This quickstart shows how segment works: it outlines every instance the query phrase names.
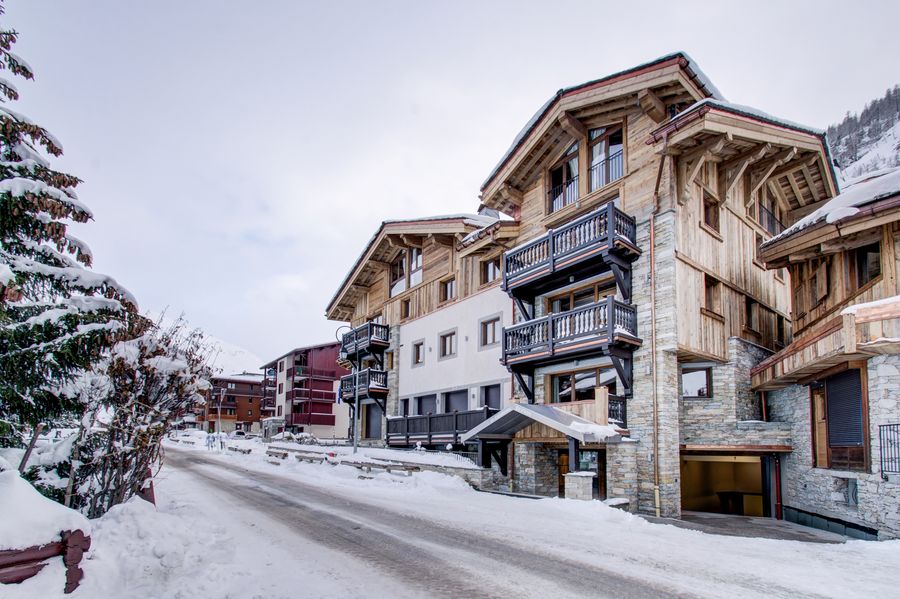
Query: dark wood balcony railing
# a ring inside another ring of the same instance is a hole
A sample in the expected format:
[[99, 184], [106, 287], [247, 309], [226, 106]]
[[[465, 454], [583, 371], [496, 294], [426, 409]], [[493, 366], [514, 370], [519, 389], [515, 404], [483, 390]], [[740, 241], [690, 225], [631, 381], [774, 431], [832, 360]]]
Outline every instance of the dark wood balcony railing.
[[331, 414], [317, 413], [291, 413], [286, 415], [285, 420], [285, 424], [289, 426], [316, 425], [331, 426], [335, 426], [335, 415]]
[[448, 413], [395, 417], [387, 419], [387, 443], [397, 445], [409, 445], [420, 441], [425, 444], [453, 442], [458, 444], [460, 436], [483, 422], [500, 411], [486, 406], [480, 409], [468, 411], [459, 411]]
[[623, 303], [610, 296], [603, 300], [577, 309], [528, 321], [503, 329], [503, 361], [508, 364], [525, 360], [551, 358], [556, 355], [578, 350], [594, 349], [599, 345], [614, 343], [617, 338], [638, 346], [636, 308], [632, 305]]
[[556, 186], [548, 191], [548, 201], [550, 208], [550, 212], [554, 212], [576, 202], [579, 197], [579, 178], [576, 176], [564, 183]]
[[348, 357], [377, 348], [383, 349], [389, 345], [389, 325], [379, 324], [368, 322], [343, 335], [342, 339], [341, 352], [342, 356]]
[[333, 401], [336, 399], [336, 395], [334, 391], [310, 389], [304, 388], [295, 388], [288, 393], [292, 393], [288, 398], [297, 401], [307, 401], [311, 400], [328, 401]]
[[[369, 369], [361, 370], [358, 374], [358, 394], [360, 398], [375, 397], [383, 397], [388, 393], [387, 372], [383, 370]], [[340, 391], [342, 400], [346, 402], [352, 402], [355, 396], [354, 389], [355, 374], [351, 374], [341, 378], [340, 385]]]
[[312, 377], [319, 378], [328, 378], [333, 379], [337, 377], [337, 369], [329, 369], [315, 368], [304, 366], [296, 366], [294, 369], [293, 376], [295, 379], [302, 378], [308, 378]]
[[623, 243], [634, 253], [639, 253], [636, 241], [636, 224], [634, 219], [617, 209], [612, 202], [581, 217], [528, 243], [508, 251], [504, 255], [504, 288], [508, 289], [523, 279], [531, 280], [537, 276], [550, 274], [576, 263], [601, 251], [609, 251], [618, 243]]
[[623, 428], [627, 428], [627, 407], [626, 398], [614, 395], [608, 395], [608, 418]]
[[610, 155], [607, 159], [594, 164], [589, 168], [590, 190], [595, 191], [608, 184], [620, 179], [623, 175], [623, 167], [624, 163], [623, 154], [621, 150]]

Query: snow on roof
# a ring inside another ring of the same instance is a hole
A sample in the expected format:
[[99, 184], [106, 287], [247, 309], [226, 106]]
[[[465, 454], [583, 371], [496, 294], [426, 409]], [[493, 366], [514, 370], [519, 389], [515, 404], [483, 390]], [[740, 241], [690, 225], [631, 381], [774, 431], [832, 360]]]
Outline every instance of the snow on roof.
[[561, 96], [572, 91], [618, 77], [676, 58], [683, 58], [688, 62], [687, 67], [694, 75], [701, 87], [712, 97], [724, 101], [724, 97], [698, 65], [686, 52], [677, 51], [627, 69], [594, 80], [560, 89], [544, 103], [517, 134], [512, 143], [486, 179], [482, 184], [481, 189], [485, 188], [499, 171], [503, 165], [516, 150], [549, 109]]
[[263, 377], [261, 373], [257, 374], [245, 372], [227, 375], [218, 375], [211, 377], [214, 380], [224, 380], [246, 382], [257, 383], [261, 382]]
[[577, 439], [583, 443], [592, 443], [620, 439], [620, 434], [614, 426], [597, 424], [574, 414], [550, 405], [536, 404], [521, 404], [517, 403], [509, 406], [471, 430], [460, 438], [462, 443], [478, 438], [478, 434], [513, 434], [535, 422], [543, 424], [566, 435]]
[[763, 243], [761, 247], [767, 247], [773, 244], [823, 220], [831, 224], [859, 213], [859, 207], [900, 193], [900, 166], [869, 174], [856, 180], [841, 193], [833, 198], [818, 209], [801, 219], [781, 233]]
[[675, 121], [704, 107], [709, 106], [737, 114], [748, 116], [754, 119], [759, 120], [780, 126], [797, 130], [819, 136], [824, 135], [824, 130], [814, 128], [774, 116], [753, 107], [729, 102], [715, 98], [707, 98], [694, 103], [677, 115], [671, 120]]
[[26, 548], [59, 540], [61, 531], [82, 530], [88, 536], [92, 530], [88, 520], [78, 512], [49, 499], [40, 493], [15, 470], [0, 471], [0, 514], [4, 514], [0, 521], [0, 550]]
[[841, 311], [841, 315], [857, 314], [861, 310], [880, 307], [884, 307], [890, 305], [900, 305], [900, 295], [894, 296], [868, 302], [851, 305]]

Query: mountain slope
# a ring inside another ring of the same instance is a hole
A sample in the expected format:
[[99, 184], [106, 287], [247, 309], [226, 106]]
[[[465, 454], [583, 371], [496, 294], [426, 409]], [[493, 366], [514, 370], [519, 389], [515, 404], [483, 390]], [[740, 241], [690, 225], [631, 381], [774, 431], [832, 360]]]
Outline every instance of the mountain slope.
[[848, 112], [841, 122], [828, 128], [827, 133], [832, 156], [837, 161], [844, 179], [855, 178], [865, 173], [888, 167], [900, 165], [900, 85], [886, 91], [883, 97], [868, 103], [859, 115]]

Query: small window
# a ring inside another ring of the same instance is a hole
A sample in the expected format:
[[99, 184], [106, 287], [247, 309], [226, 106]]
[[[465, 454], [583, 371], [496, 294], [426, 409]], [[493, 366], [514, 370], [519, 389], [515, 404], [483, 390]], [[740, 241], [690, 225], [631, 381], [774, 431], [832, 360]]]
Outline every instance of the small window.
[[876, 243], [855, 249], [853, 252], [856, 275], [856, 285], [858, 289], [873, 280], [881, 274], [881, 266], [880, 243]]
[[409, 252], [409, 286], [412, 287], [422, 282], [423, 253], [421, 248], [411, 248]]
[[413, 358], [413, 365], [418, 365], [424, 363], [424, 342], [419, 341], [413, 344], [412, 354]]
[[760, 258], [761, 245], [763, 244], [764, 240], [763, 236], [756, 232], [755, 237], [754, 258], [754, 262], [761, 266], [765, 263]]
[[248, 409], [247, 414], [248, 416], [252, 416], [253, 414], [253, 413], [252, 409]]
[[386, 370], [392, 370], [394, 367], [394, 351], [389, 351], [385, 353], [385, 366]]
[[494, 345], [499, 342], [500, 328], [500, 321], [499, 317], [484, 321], [481, 324], [481, 329], [480, 346], [485, 347]]
[[440, 336], [440, 357], [442, 358], [455, 356], [457, 351], [457, 347], [456, 332], [449, 332], [451, 333], [446, 333]]
[[707, 398], [712, 396], [712, 369], [707, 367], [703, 368], [699, 368], [687, 366], [683, 366], [681, 379], [682, 387], [682, 396], [686, 398]]
[[454, 277], [440, 282], [440, 301], [445, 302], [456, 298], [456, 281]]
[[411, 299], [403, 299], [400, 304], [400, 317], [403, 319], [409, 318], [411, 313]]
[[780, 314], [776, 316], [776, 344], [781, 347], [784, 347], [787, 335], [786, 334], [786, 319]]
[[227, 389], [232, 390], [236, 388], [236, 387], [235, 383], [227, 383]]
[[720, 232], [720, 208], [719, 203], [713, 196], [706, 192], [703, 193], [703, 223], [709, 228], [716, 232]]
[[500, 277], [501, 271], [501, 259], [499, 256], [481, 263], [481, 284], [486, 284], [496, 280]]
[[278, 363], [278, 371], [283, 373], [285, 365], [285, 361], [283, 360]]
[[280, 417], [282, 416], [282, 406], [280, 405], [278, 406], [277, 407], [277, 416]]
[[226, 397], [226, 401], [230, 403], [236, 402], [235, 401], [235, 396], [233, 395], [227, 395]]
[[721, 315], [721, 282], [708, 274], [704, 274], [704, 285], [705, 289], [704, 300], [704, 308], [713, 313]]
[[745, 296], [744, 324], [746, 328], [754, 332], [759, 332], [759, 303], [748, 296]]
[[279, 383], [278, 386], [278, 392], [279, 394], [283, 393], [283, 383]]
[[551, 169], [548, 175], [548, 212], [555, 212], [575, 202], [579, 198], [578, 177], [578, 144], [574, 143], [568, 150], [563, 158], [557, 166]]
[[407, 286], [406, 271], [406, 256], [405, 252], [401, 252], [399, 256], [392, 261], [390, 268], [390, 284], [389, 288], [390, 292], [390, 297], [394, 297], [406, 290]]
[[400, 400], [399, 409], [399, 416], [409, 416], [409, 398], [405, 398]]

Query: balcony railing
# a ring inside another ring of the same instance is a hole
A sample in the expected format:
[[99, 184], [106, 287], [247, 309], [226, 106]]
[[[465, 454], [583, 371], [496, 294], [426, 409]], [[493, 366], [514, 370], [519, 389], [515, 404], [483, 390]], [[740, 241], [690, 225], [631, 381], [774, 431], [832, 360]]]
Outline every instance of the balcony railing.
[[778, 219], [774, 213], [764, 206], [760, 204], [759, 209], [759, 224], [772, 235], [777, 235], [781, 233], [785, 230], [785, 225]]
[[448, 413], [395, 417], [387, 419], [387, 443], [397, 445], [409, 445], [420, 441], [425, 444], [453, 442], [458, 444], [460, 436], [483, 422], [500, 411], [486, 406], [480, 409], [468, 411], [459, 411]]
[[355, 355], [359, 353], [372, 350], [374, 346], [382, 349], [387, 347], [390, 341], [389, 336], [389, 325], [379, 324], [368, 322], [343, 335], [341, 349], [342, 356], [347, 357]]
[[550, 208], [550, 212], [555, 212], [577, 201], [579, 197], [579, 193], [578, 176], [576, 176], [564, 183], [556, 186], [548, 191], [548, 201]]
[[293, 395], [288, 397], [296, 401], [307, 401], [311, 400], [328, 401], [335, 402], [336, 395], [333, 391], [302, 388], [296, 388], [291, 391]]
[[608, 418], [623, 428], [627, 428], [627, 405], [625, 397], [610, 395], [608, 398]]
[[[375, 397], [383, 397], [388, 393], [387, 372], [383, 370], [370, 369], [366, 369], [358, 372], [358, 394], [360, 398]], [[341, 378], [340, 387], [340, 392], [342, 400], [346, 402], [353, 402], [355, 394], [354, 389], [355, 374], [351, 374]]]
[[285, 420], [285, 424], [289, 426], [319, 425], [328, 426], [335, 426], [335, 417], [333, 414], [313, 413], [291, 413], [286, 415]]
[[623, 153], [621, 150], [611, 155], [607, 159], [592, 165], [589, 170], [590, 186], [591, 191], [595, 191], [608, 184], [620, 179], [623, 175], [623, 168], [624, 162], [623, 157]]
[[610, 296], [603, 300], [577, 309], [528, 321], [503, 329], [503, 361], [508, 364], [528, 359], [548, 359], [556, 355], [581, 350], [593, 350], [599, 345], [614, 343], [617, 338], [638, 345], [636, 308], [632, 305], [623, 303]]
[[636, 241], [636, 224], [634, 219], [617, 209], [611, 201], [604, 206], [581, 217], [526, 244], [508, 251], [504, 255], [504, 288], [515, 286], [518, 282], [553, 273], [595, 255], [600, 251], [607, 251], [622, 243], [635, 255], [639, 253]]
[[888, 473], [900, 473], [900, 424], [879, 425], [879, 435], [881, 458], [881, 470], [882, 476], [886, 481]]
[[295, 379], [302, 378], [308, 378], [312, 377], [321, 378], [327, 378], [334, 379], [337, 375], [336, 369], [327, 369], [315, 368], [304, 366], [295, 366], [293, 375]]

